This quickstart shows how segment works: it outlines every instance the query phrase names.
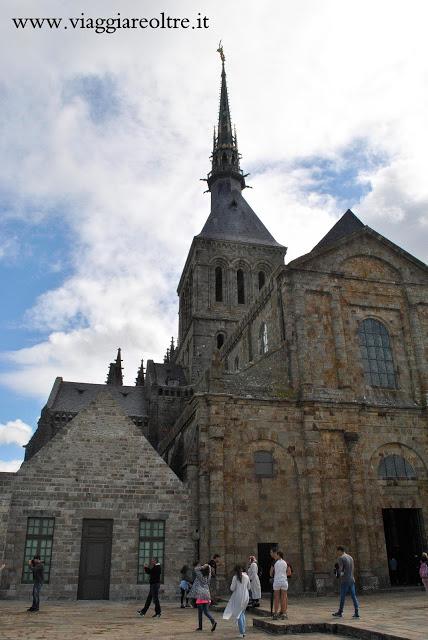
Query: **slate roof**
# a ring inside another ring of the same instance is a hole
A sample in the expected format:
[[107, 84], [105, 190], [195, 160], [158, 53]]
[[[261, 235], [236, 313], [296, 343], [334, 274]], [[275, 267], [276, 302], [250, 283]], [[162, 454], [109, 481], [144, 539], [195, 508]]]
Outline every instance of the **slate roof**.
[[342, 238], [362, 229], [365, 226], [353, 212], [349, 208], [345, 214], [341, 217], [325, 236], [318, 242], [312, 250], [313, 251], [331, 244]]
[[243, 197], [239, 190], [226, 188], [230, 185], [223, 184], [224, 189], [219, 189], [213, 198], [211, 212], [200, 234], [195, 237], [225, 240], [232, 240], [257, 244], [282, 247], [273, 237]]
[[89, 405], [98, 395], [102, 391], [107, 391], [114, 399], [128, 416], [147, 416], [144, 393], [144, 387], [140, 386], [120, 386], [101, 384], [96, 384], [76, 382], [60, 381], [57, 392], [51, 403], [49, 408], [54, 412], [64, 412], [77, 413]]

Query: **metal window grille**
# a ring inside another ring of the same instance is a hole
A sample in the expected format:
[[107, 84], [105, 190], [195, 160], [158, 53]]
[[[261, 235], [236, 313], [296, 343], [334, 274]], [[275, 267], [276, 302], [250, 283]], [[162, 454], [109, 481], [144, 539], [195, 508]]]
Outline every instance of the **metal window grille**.
[[149, 563], [153, 557], [157, 557], [162, 567], [161, 582], [163, 582], [164, 570], [165, 525], [163, 520], [144, 520], [140, 520], [139, 533], [138, 566], [137, 583], [142, 584], [148, 583], [150, 578], [149, 574], [145, 574], [144, 565]]
[[50, 576], [53, 540], [55, 519], [42, 517], [29, 517], [27, 521], [27, 528], [22, 575], [22, 583], [33, 583], [33, 578], [32, 573], [29, 567], [28, 562], [36, 555], [40, 555], [42, 561], [44, 566], [44, 582], [49, 584]]

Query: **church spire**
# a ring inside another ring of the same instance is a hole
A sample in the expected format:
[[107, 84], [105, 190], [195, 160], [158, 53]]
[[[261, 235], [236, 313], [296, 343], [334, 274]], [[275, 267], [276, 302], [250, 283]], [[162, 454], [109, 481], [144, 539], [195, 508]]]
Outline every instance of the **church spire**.
[[222, 45], [220, 40], [218, 51], [220, 55], [222, 63], [221, 84], [219, 112], [217, 135], [214, 128], [213, 149], [211, 158], [212, 162], [212, 167], [211, 171], [208, 175], [208, 187], [210, 191], [213, 184], [219, 178], [233, 178], [239, 182], [241, 189], [245, 188], [245, 180], [239, 164], [240, 156], [238, 150], [236, 132], [232, 128], [227, 87], [225, 67], [225, 57]]
[[121, 349], [119, 348], [115, 362], [110, 363], [109, 368], [106, 384], [110, 385], [121, 386], [123, 385], [123, 374], [122, 370]]

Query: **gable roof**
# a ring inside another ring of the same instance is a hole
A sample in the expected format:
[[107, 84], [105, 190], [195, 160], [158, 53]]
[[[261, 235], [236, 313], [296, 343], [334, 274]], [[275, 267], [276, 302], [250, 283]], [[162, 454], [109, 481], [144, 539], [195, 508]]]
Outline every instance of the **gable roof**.
[[313, 251], [321, 247], [323, 247], [333, 243], [340, 239], [364, 228], [364, 224], [359, 219], [349, 208], [346, 212], [317, 244], [312, 250]]
[[59, 383], [57, 387], [56, 393], [49, 406], [50, 410], [54, 412], [65, 412], [76, 413], [87, 407], [103, 391], [107, 391], [121, 408], [127, 416], [146, 416], [147, 414], [144, 391], [144, 387], [140, 386], [118, 386], [103, 384], [97, 384], [77, 382], [69, 382], [59, 379]]
[[288, 263], [287, 267], [297, 267], [306, 262], [322, 254], [331, 250], [335, 247], [345, 243], [349, 240], [365, 236], [370, 236], [388, 247], [401, 256], [426, 272], [428, 271], [428, 266], [423, 262], [382, 235], [370, 227], [364, 224], [348, 209], [347, 211], [322, 239], [310, 252], [299, 257]]

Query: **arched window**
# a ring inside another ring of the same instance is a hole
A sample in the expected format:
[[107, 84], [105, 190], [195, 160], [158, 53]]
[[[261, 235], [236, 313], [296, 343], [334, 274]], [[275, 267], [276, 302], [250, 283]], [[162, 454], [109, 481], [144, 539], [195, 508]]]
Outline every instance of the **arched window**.
[[260, 325], [258, 341], [259, 343], [259, 355], [262, 355], [268, 352], [268, 341], [267, 326], [264, 322]]
[[258, 451], [254, 453], [255, 474], [259, 477], [273, 477], [273, 457], [271, 452], [265, 451]]
[[397, 454], [394, 454], [383, 457], [378, 466], [378, 477], [381, 479], [416, 479], [416, 474], [414, 468], [405, 458]]
[[242, 269], [238, 269], [237, 274], [237, 298], [238, 304], [245, 304], [245, 292], [244, 273]]
[[235, 371], [239, 371], [239, 358], [240, 357], [236, 356], [234, 362], [234, 369]]
[[222, 302], [223, 300], [223, 277], [222, 268], [218, 266], [215, 269], [215, 298], [216, 302]]
[[264, 286], [265, 284], [265, 274], [263, 271], [259, 271], [258, 274], [258, 287], [260, 291]]
[[367, 318], [361, 323], [358, 331], [360, 348], [361, 352], [366, 383], [374, 387], [397, 388], [397, 383], [394, 366], [390, 338], [387, 328], [379, 321], [372, 318]]
[[221, 349], [222, 345], [223, 347], [225, 337], [223, 333], [219, 333], [216, 339], [217, 349]]

